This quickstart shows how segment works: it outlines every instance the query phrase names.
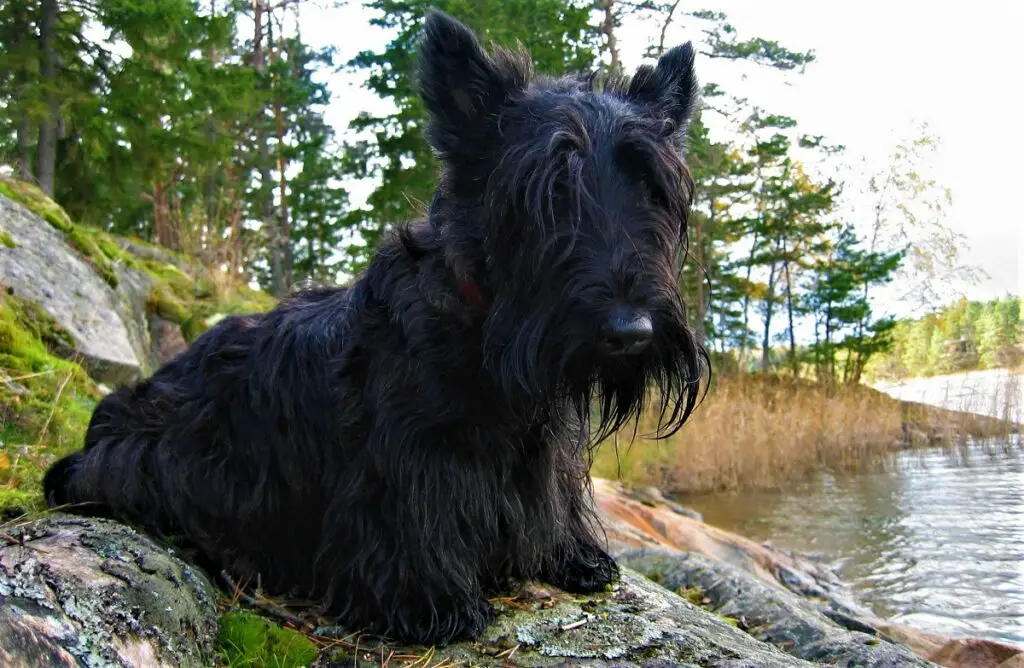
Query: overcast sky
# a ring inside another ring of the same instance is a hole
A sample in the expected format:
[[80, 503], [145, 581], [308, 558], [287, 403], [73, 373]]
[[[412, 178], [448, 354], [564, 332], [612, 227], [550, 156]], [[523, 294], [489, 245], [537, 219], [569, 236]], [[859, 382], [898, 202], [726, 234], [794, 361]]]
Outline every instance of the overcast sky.
[[[847, 147], [844, 161], [857, 165], [862, 157], [869, 169], [881, 169], [895, 142], [909, 137], [915, 125], [924, 122], [942, 142], [932, 164], [933, 175], [954, 194], [948, 224], [966, 235], [965, 258], [990, 276], [967, 293], [974, 298], [989, 298], [1010, 292], [1024, 295], [1024, 208], [1016, 196], [1024, 190], [1024, 133], [1020, 117], [1024, 91], [1019, 37], [1024, 24], [1024, 2], [1017, 0], [979, 0], [963, 3], [898, 0], [853, 2], [714, 0], [702, 6], [725, 12], [742, 37], [762, 36], [797, 50], [813, 49], [818, 59], [801, 74], [779, 75], [761, 73], [747, 78], [727, 64], [697, 61], [698, 71], [772, 111], [795, 116], [804, 132], [822, 135]], [[337, 47], [339, 63], [363, 49], [380, 49], [389, 36], [368, 24], [370, 14], [354, 3], [342, 9], [302, 11], [303, 36], [315, 44]], [[358, 88], [358, 78], [340, 73], [328, 79], [334, 98], [327, 117], [342, 134], [349, 119], [361, 110], [382, 108], [372, 94]], [[636, 66], [647, 43], [657, 37], [650, 26], [628, 25], [621, 32], [621, 53], [627, 67]], [[670, 36], [670, 43], [701, 37], [678, 27]], [[366, 190], [352, 192], [357, 203]]]

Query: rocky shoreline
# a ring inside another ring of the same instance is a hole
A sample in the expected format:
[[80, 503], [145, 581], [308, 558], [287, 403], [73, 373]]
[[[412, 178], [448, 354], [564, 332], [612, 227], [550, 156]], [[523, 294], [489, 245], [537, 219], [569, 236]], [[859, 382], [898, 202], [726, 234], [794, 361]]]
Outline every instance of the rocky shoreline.
[[[595, 479], [594, 494], [611, 550], [623, 568], [623, 580], [609, 593], [585, 597], [571, 596], [541, 583], [532, 583], [512, 597], [495, 600], [497, 618], [478, 640], [440, 648], [404, 647], [326, 626], [295, 611], [310, 662], [290, 665], [332, 666], [393, 664], [491, 666], [589, 665], [596, 666], [929, 666], [1008, 668], [1024, 665], [1024, 649], [990, 641], [946, 638], [889, 623], [856, 604], [837, 575], [819, 563], [773, 549], [703, 523], [650, 489], [632, 491], [615, 482]], [[226, 610], [244, 606], [169, 549], [121, 524], [52, 513], [10, 522], [0, 530], [0, 666], [211, 666], [219, 663], [218, 620]]]

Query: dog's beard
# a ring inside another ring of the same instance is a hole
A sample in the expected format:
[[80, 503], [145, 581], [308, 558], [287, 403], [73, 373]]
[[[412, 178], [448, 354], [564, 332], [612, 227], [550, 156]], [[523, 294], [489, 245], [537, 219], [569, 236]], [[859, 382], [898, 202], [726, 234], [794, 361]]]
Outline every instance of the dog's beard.
[[[521, 319], [512, 336], [500, 340], [485, 335], [485, 364], [502, 388], [511, 405], [529, 407], [531, 414], [538, 408], [569, 405], [583, 429], [589, 445], [595, 445], [632, 422], [638, 427], [641, 416], [657, 416], [657, 426], [652, 436], [665, 439], [679, 430], [696, 405], [704, 372], [709, 368], [706, 352], [700, 347], [685, 323], [680, 303], [652, 311], [656, 336], [645, 353], [634, 356], [610, 357], [599, 352], [591, 338], [573, 335], [574, 328], [563, 319], [549, 317], [538, 310]], [[490, 332], [507, 331], [502, 323], [494, 322]]]

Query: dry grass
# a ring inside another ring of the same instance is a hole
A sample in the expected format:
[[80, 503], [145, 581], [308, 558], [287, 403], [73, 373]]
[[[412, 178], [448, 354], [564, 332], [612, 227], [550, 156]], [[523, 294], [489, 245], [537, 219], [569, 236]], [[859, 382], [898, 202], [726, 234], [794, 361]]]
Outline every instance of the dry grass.
[[894, 451], [902, 447], [948, 445], [949, 450], [969, 436], [1002, 436], [1010, 431], [1003, 421], [902, 402], [865, 386], [841, 387], [830, 393], [821, 385], [778, 378], [740, 375], [717, 379], [703, 402], [680, 432], [670, 439], [658, 442], [642, 435], [654, 432], [656, 416], [642, 418], [638, 438], [631, 441], [632, 430], [602, 444], [595, 455], [593, 475], [640, 484], [652, 484], [669, 492], [698, 493], [729, 490], [777, 488], [821, 468], [854, 469], [885, 465]]

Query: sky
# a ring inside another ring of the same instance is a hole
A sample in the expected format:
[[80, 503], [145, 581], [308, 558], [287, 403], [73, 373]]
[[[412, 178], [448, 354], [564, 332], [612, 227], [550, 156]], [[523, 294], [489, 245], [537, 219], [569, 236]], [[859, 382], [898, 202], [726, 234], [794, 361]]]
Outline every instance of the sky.
[[[895, 142], [911, 138], [922, 122], [941, 143], [928, 166], [932, 177], [952, 190], [953, 204], [947, 211], [949, 226], [964, 235], [963, 259], [986, 274], [977, 285], [961, 287], [969, 298], [982, 299], [1024, 293], [1024, 209], [1010, 196], [1024, 187], [1024, 133], [1020, 119], [1024, 93], [1019, 35], [1024, 22], [1024, 3], [1017, 0], [979, 0], [969, 3], [900, 0], [823, 3], [819, 0], [711, 0], [701, 6], [726, 13], [742, 38], [761, 36], [795, 50], [814, 50], [817, 59], [802, 73], [782, 73], [738, 69], [732, 64], [698, 57], [696, 68], [701, 79], [712, 79], [774, 112], [794, 116], [803, 132], [825, 135], [827, 140], [847, 146], [843, 159], [852, 177], [883, 169]], [[339, 64], [364, 49], [380, 49], [389, 35], [368, 24], [372, 14], [354, 2], [341, 9], [304, 9], [301, 18], [303, 37], [316, 45], [334, 45]], [[327, 77], [334, 98], [326, 116], [341, 135], [358, 111], [387, 109], [369, 92], [360, 88], [360, 76], [343, 72]], [[619, 31], [620, 49], [626, 69], [639, 65], [645, 47], [658, 36], [653, 25], [626, 24]], [[701, 37], [681, 25], [669, 31], [669, 45]], [[360, 205], [369, 183], [352, 188], [353, 202]]]

